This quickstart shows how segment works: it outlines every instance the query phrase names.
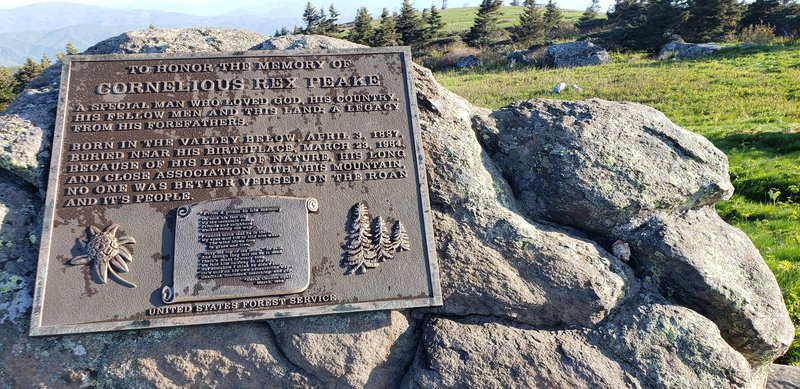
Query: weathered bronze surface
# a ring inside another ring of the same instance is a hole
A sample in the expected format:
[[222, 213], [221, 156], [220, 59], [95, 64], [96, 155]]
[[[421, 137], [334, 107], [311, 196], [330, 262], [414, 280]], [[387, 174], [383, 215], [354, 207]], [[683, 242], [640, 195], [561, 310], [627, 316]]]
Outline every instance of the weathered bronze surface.
[[441, 305], [441, 300], [408, 50], [403, 47], [303, 53], [291, 52], [256, 52], [202, 55], [169, 55], [73, 56], [64, 63], [31, 328], [31, 335], [43, 335], [183, 325], [368, 310]]

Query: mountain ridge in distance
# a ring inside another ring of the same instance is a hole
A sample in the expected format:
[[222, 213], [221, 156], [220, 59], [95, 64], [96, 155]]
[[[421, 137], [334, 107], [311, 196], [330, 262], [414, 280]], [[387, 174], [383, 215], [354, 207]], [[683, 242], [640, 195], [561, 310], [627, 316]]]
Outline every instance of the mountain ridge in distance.
[[234, 15], [202, 16], [182, 13], [153, 10], [128, 10], [63, 2], [49, 2], [29, 5], [0, 11], [0, 65], [9, 66], [21, 65], [27, 56], [38, 60], [44, 53], [53, 60], [57, 52], [63, 51], [66, 43], [71, 41], [80, 52], [94, 43], [132, 30], [143, 29], [152, 24], [160, 28], [175, 28], [204, 26], [236, 28], [258, 32], [267, 35], [284, 26], [290, 28], [303, 22], [300, 18], [301, 12], [294, 13], [292, 17], [262, 15], [257, 12], [247, 15], [238, 14]]

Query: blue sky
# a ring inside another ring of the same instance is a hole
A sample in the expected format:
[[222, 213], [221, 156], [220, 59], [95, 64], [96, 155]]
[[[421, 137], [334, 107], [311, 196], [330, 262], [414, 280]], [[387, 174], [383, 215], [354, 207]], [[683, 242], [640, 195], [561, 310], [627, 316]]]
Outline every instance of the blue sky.
[[[286, 0], [264, 0], [260, 1], [246, 0], [147, 0], [140, 1], [121, 0], [67, 0], [70, 2], [125, 9], [153, 9], [186, 13], [208, 16], [218, 15], [245, 10], [250, 7], [261, 9], [272, 7], [283, 10], [303, 8], [307, 0], [296, 0], [287, 2]], [[385, 7], [392, 9], [398, 9], [403, 0], [315, 0], [313, 4], [326, 7], [332, 3], [344, 15], [353, 15], [357, 7], [365, 5], [371, 10], [379, 10]], [[7, 9], [37, 3], [49, 2], [47, 0], [1, 0], [0, 9]], [[558, 0], [557, 2], [562, 8], [577, 9], [584, 9], [589, 5], [590, 0]], [[468, 5], [473, 6], [478, 4], [481, 0], [448, 0], [448, 6], [452, 8]], [[431, 3], [441, 7], [442, 0], [411, 0], [416, 8], [430, 7]], [[614, 0], [600, 0], [601, 6], [604, 11]], [[512, 0], [505, 0], [504, 4], [509, 4]], [[275, 15], [279, 16], [297, 16], [295, 15]], [[538, 0], [542, 3], [546, 0]]]

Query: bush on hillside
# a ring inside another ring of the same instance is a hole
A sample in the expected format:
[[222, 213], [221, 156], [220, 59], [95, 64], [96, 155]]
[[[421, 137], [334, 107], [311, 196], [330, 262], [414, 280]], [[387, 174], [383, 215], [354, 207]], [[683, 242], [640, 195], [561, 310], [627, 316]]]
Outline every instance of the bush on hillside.
[[547, 33], [547, 40], [552, 41], [558, 41], [573, 40], [580, 36], [580, 31], [574, 23], [568, 22], [562, 22], [549, 29]]
[[767, 24], [758, 24], [754, 25], [751, 25], [742, 29], [738, 35], [738, 40], [743, 43], [759, 45], [766, 45], [774, 42], [776, 38], [774, 27]]
[[581, 32], [585, 34], [587, 33], [598, 32], [607, 29], [608, 19], [593, 19], [588, 21], [581, 23], [577, 26]]
[[482, 50], [476, 48], [459, 45], [461, 46], [452, 47], [445, 51], [432, 51], [425, 64], [428, 67], [434, 70], [438, 70], [451, 69], [456, 67], [456, 63], [459, 58], [466, 57], [472, 55], [480, 58], [483, 54]]

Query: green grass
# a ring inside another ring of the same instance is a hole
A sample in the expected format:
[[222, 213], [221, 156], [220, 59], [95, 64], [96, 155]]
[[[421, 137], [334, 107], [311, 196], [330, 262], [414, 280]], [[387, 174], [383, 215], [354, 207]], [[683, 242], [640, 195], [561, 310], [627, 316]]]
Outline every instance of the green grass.
[[[558, 82], [575, 83], [585, 90], [579, 93], [568, 88], [558, 99], [576, 100], [594, 97], [643, 103], [661, 110], [677, 124], [707, 137], [729, 157], [731, 178], [737, 192], [732, 199], [718, 204], [716, 209], [725, 220], [742, 229], [753, 241], [776, 276], [796, 326], [800, 326], [800, 45], [776, 45], [745, 48], [726, 48], [709, 59], [689, 61], [654, 61], [642, 55], [612, 55], [612, 64], [588, 68], [507, 70], [490, 68], [474, 71], [453, 71], [437, 73], [436, 77], [445, 86], [479, 106], [496, 108], [515, 101], [533, 98], [554, 98], [548, 91]], [[782, 362], [800, 365], [800, 342], [796, 341]]]
[[[477, 7], [469, 7], [467, 8], [451, 8], [441, 11], [443, 21], [445, 26], [444, 31], [446, 33], [467, 31], [472, 27], [477, 11]], [[500, 10], [501, 14], [499, 21], [499, 27], [504, 28], [519, 24], [519, 16], [525, 7], [502, 6]], [[570, 10], [562, 9], [565, 21], [572, 22], [576, 22], [584, 11]], [[602, 17], [606, 16], [603, 13]]]

